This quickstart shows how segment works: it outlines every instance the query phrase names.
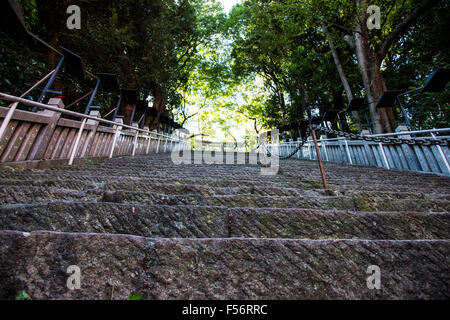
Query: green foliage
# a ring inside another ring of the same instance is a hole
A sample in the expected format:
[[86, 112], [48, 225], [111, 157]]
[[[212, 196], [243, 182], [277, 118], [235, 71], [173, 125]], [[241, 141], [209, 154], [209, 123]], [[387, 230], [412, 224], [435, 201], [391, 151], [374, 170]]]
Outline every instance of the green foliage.
[[[355, 96], [360, 97], [365, 96], [356, 58], [350, 45], [343, 39], [346, 34], [351, 34], [359, 11], [354, 1], [334, 0], [292, 0], [264, 1], [248, 0], [234, 8], [227, 22], [227, 35], [233, 39], [232, 66], [236, 81], [244, 82], [253, 80], [257, 74], [264, 79], [264, 86], [270, 94], [264, 98], [260, 97], [261, 103], [245, 105], [246, 112], [253, 117], [258, 117], [266, 127], [280, 126], [304, 118], [307, 108], [311, 106], [313, 114], [330, 110], [343, 110], [348, 102], [326, 39], [323, 34], [321, 26], [322, 20], [327, 24]], [[382, 71], [389, 89], [403, 89], [421, 86], [429, 73], [439, 67], [448, 67], [449, 39], [440, 35], [449, 28], [449, 4], [444, 1], [431, 11], [430, 15], [421, 17], [414, 26], [391, 47], [382, 66]], [[433, 96], [422, 96], [408, 101], [416, 128], [448, 126], [448, 92]], [[418, 5], [416, 1], [380, 1], [370, 2], [381, 7], [382, 17], [382, 30], [370, 30], [369, 45], [373, 48], [379, 47], [388, 34]], [[346, 125], [351, 128], [355, 126], [351, 122]], [[398, 118], [402, 122], [401, 114], [397, 111]], [[360, 112], [360, 118], [364, 119], [364, 112]]]
[[143, 294], [141, 293], [134, 293], [128, 297], [127, 300], [142, 300]]
[[[53, 45], [62, 45], [81, 55], [92, 72], [112, 72], [118, 74], [122, 87], [138, 87], [140, 97], [157, 102], [159, 98], [167, 102], [166, 112], [174, 114], [176, 121], [198, 127], [199, 131], [216, 138], [237, 139], [235, 127], [240, 127], [247, 137], [262, 131], [299, 121], [307, 116], [309, 108], [313, 113], [322, 113], [328, 110], [344, 110], [348, 102], [327, 41], [321, 27], [322, 21], [326, 23], [355, 97], [366, 97], [357, 61], [351, 45], [343, 37], [354, 32], [355, 20], [360, 10], [355, 1], [337, 0], [243, 0], [227, 15], [216, 0], [194, 0], [188, 1], [166, 0], [83, 0], [76, 3], [82, 8], [82, 30], [67, 30], [65, 25], [69, 0], [47, 1], [19, 0], [25, 19], [26, 27]], [[404, 89], [421, 87], [432, 70], [450, 65], [449, 38], [442, 35], [444, 30], [450, 30], [449, 2], [440, 1], [439, 5], [423, 16], [391, 46], [380, 68], [388, 89]], [[43, 46], [21, 39], [14, 39], [0, 32], [1, 90], [18, 96], [57, 64], [57, 57]], [[417, 94], [405, 98], [415, 129], [449, 126], [449, 88], [445, 92], [431, 95]], [[387, 36], [417, 5], [417, 1], [372, 0], [369, 4], [380, 5], [382, 17], [382, 30], [370, 30], [368, 41], [372, 49], [378, 48]], [[75, 82], [64, 73], [57, 78], [69, 103], [94, 88], [95, 80], [88, 77], [82, 82]], [[115, 106], [116, 97], [100, 92], [94, 104], [103, 106], [101, 113], [105, 114]], [[345, 129], [355, 129], [354, 120], [349, 116], [342, 120]], [[81, 111], [87, 103], [86, 99], [71, 109]], [[397, 120], [404, 122], [397, 107]], [[37, 92], [31, 95], [33, 99], [37, 99]], [[364, 110], [359, 117], [365, 119]]]
[[16, 300], [32, 300], [30, 296], [29, 296], [25, 290], [23, 290], [18, 293], [15, 299]]

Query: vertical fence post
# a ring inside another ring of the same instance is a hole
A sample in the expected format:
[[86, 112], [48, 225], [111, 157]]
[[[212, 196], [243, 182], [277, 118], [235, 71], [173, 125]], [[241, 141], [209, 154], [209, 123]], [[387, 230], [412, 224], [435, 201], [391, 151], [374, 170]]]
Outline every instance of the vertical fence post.
[[146, 154], [149, 154], [149, 150], [152, 138], [151, 132], [150, 134], [149, 132], [147, 146], [146, 150]]
[[85, 124], [86, 124], [87, 118], [84, 118], [82, 122], [74, 145], [71, 156], [70, 155], [69, 165], [72, 165], [78, 148], [78, 145], [80, 141]]
[[386, 167], [389, 171], [390, 167], [385, 153], [382, 143], [379, 143], [379, 144], [381, 151], [382, 156], [384, 161], [386, 165]]
[[346, 147], [346, 151], [349, 161], [350, 165], [353, 165], [353, 163], [349, 149], [348, 143], [346, 139], [344, 139], [345, 147]]
[[328, 155], [326, 147], [326, 142], [324, 142], [321, 138], [320, 140], [322, 147], [323, 145], [325, 155], [326, 161], [329, 161]]
[[156, 153], [159, 153], [159, 148], [160, 144], [161, 136], [158, 136], [158, 140], [157, 145]]
[[113, 155], [115, 148], [117, 139], [119, 132], [119, 128], [120, 128], [117, 124], [115, 131], [112, 143], [111, 151], [110, 152], [109, 158], [112, 158], [113, 156]]
[[[446, 167], [448, 173], [450, 173], [450, 167], [445, 155], [440, 145], [437, 145], [437, 148], [441, 156]], [[436, 135], [432, 132], [431, 131], [431, 136], [432, 136], [435, 141], [436, 139]]]
[[137, 122], [134, 122], [133, 125], [133, 127], [136, 127], [136, 134], [134, 135], [133, 146], [133, 152], [132, 150], [131, 155], [133, 158], [136, 153], [137, 141], [137, 140], [139, 136], [139, 130], [137, 129], [139, 126]]

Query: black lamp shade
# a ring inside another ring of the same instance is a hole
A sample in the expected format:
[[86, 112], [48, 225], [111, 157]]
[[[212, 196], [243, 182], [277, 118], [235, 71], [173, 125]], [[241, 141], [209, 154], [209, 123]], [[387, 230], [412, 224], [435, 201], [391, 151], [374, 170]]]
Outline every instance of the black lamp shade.
[[25, 26], [23, 16], [20, 7], [15, 0], [2, 0], [0, 3], [1, 16], [0, 21], [0, 30], [1, 30], [12, 37], [28, 38], [29, 36]]
[[449, 82], [450, 78], [450, 69], [446, 68], [440, 68], [432, 73], [428, 78], [426, 83], [423, 89], [424, 92], [442, 92], [445, 88], [446, 84]]
[[398, 90], [390, 90], [392, 91], [387, 91], [383, 93], [380, 97], [378, 102], [376, 106], [376, 108], [388, 108], [393, 106], [396, 100], [398, 95], [402, 93], [404, 91]]
[[111, 93], [120, 93], [120, 88], [117, 76], [115, 74], [107, 73], [98, 73], [97, 75], [101, 81], [101, 85], [104, 91]]
[[70, 74], [76, 78], [80, 80], [84, 79], [85, 70], [85, 66], [83, 62], [81, 57], [67, 49], [63, 47], [59, 47], [62, 49], [63, 54], [65, 58], [65, 71]]

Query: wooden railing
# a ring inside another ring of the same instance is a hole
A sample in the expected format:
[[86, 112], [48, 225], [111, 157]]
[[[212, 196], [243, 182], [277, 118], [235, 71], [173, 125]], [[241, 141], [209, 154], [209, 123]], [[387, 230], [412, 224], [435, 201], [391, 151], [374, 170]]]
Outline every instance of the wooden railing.
[[[83, 159], [145, 154], [152, 152], [165, 152], [170, 151], [174, 148], [183, 148], [187, 143], [178, 137], [138, 128], [136, 122], [132, 126], [124, 125], [121, 118], [114, 122], [100, 118], [99, 111], [93, 111], [88, 115], [83, 114], [64, 109], [64, 105], [60, 99], [51, 98], [47, 105], [0, 93], [0, 99], [16, 102], [9, 107], [0, 107], [0, 164], [49, 160], [68, 160], [69, 164], [73, 163], [74, 159]], [[45, 109], [37, 112], [32, 112], [16, 109], [15, 103], [20, 103]], [[61, 117], [65, 115], [81, 119], [75, 120]]]

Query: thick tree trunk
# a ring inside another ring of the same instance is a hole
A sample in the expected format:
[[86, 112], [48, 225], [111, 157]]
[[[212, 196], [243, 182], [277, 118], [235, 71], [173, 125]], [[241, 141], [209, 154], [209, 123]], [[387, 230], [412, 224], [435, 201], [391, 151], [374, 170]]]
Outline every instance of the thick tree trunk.
[[364, 86], [369, 104], [370, 117], [372, 122], [373, 129], [375, 133], [392, 133], [396, 126], [396, 122], [391, 108], [376, 109], [376, 105], [380, 95], [386, 90], [386, 86], [380, 70], [380, 63], [375, 53], [370, 47], [368, 42], [369, 34], [366, 22], [366, 11], [367, 5], [364, 0], [356, 0], [358, 7], [362, 2], [361, 14], [356, 23], [354, 37], [356, 54], [358, 59], [359, 68], [362, 76]]
[[161, 88], [157, 87], [153, 90], [154, 100], [153, 106], [156, 110], [156, 115], [152, 117], [147, 117], [145, 120], [145, 125], [149, 126], [150, 130], [154, 130], [156, 128], [160, 118], [164, 111], [166, 107], [168, 102], [168, 98], [167, 94], [165, 94]]

